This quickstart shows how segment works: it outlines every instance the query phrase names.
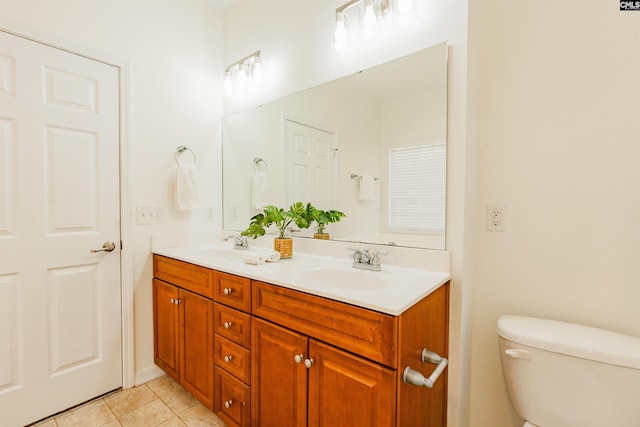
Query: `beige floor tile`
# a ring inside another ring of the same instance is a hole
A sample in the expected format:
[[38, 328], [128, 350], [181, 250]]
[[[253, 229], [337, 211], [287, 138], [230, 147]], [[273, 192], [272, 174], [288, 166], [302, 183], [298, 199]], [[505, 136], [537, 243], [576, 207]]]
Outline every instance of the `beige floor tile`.
[[185, 390], [174, 380], [170, 377], [166, 375], [163, 376], [148, 382], [146, 384], [150, 389], [162, 399], [166, 396], [173, 393], [183, 391]]
[[95, 401], [54, 418], [55, 421], [58, 427], [83, 427], [90, 426], [94, 427], [103, 426], [119, 426], [118, 422], [115, 416], [103, 400], [101, 399]]
[[185, 427], [186, 425], [178, 417], [174, 415], [172, 418], [164, 422], [157, 427]]
[[210, 410], [200, 403], [187, 410], [179, 414], [178, 414], [185, 424], [190, 427], [226, 427], [226, 425]]
[[38, 423], [33, 425], [32, 427], [57, 427], [56, 423], [54, 419], [46, 419], [48, 420], [44, 420]]
[[146, 405], [130, 412], [119, 418], [122, 425], [126, 427], [141, 427], [139, 426], [149, 427], [158, 426], [176, 416], [161, 400], [154, 400]]
[[163, 395], [162, 400], [173, 412], [177, 413], [181, 413], [200, 403], [192, 394], [182, 388], [180, 388], [175, 391], [169, 394]]
[[152, 402], [153, 401], [159, 399], [145, 384], [140, 386], [123, 390], [117, 393], [103, 399], [117, 417], [121, 417]]

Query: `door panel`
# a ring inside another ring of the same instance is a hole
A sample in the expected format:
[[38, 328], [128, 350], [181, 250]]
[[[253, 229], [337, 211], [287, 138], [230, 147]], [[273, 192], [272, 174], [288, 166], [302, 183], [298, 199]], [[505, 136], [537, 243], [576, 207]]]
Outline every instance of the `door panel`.
[[[334, 209], [333, 196], [336, 192], [335, 183], [335, 160], [337, 145], [335, 134], [286, 119], [286, 153], [285, 166], [287, 197], [287, 205], [301, 200], [304, 204], [308, 201], [322, 209]], [[302, 235], [310, 233], [303, 231]]]
[[[333, 347], [311, 339], [309, 343], [309, 357], [313, 358], [314, 364], [309, 370], [309, 427], [352, 426], [358, 425], [362, 426], [391, 427], [395, 425], [396, 407], [395, 395], [396, 381], [395, 371]], [[353, 402], [359, 402], [355, 408]]]
[[295, 355], [302, 355], [306, 358], [308, 337], [254, 317], [252, 321], [252, 347], [251, 386], [251, 425], [258, 427], [307, 427], [307, 369], [303, 363], [295, 363]]
[[182, 385], [204, 403], [209, 409], [213, 409], [213, 383], [214, 379], [213, 370], [213, 340], [214, 336], [213, 323], [213, 314], [214, 306], [212, 300], [182, 289], [179, 292], [179, 305], [182, 335], [180, 356], [181, 360], [180, 367], [180, 381]]
[[[7, 296], [0, 303], [0, 425], [9, 427], [27, 424], [122, 386], [119, 166], [119, 79], [117, 68], [0, 31], [0, 295]], [[117, 242], [115, 251], [90, 253], [109, 241]]]

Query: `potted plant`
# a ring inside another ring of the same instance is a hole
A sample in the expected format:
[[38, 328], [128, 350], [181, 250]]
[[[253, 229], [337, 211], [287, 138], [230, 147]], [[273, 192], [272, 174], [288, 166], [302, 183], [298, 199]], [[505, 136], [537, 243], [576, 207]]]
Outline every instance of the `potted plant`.
[[328, 240], [331, 236], [325, 232], [325, 229], [328, 224], [333, 223], [340, 221], [342, 217], [346, 217], [344, 213], [337, 210], [324, 210], [318, 209], [308, 204], [307, 206], [307, 210], [309, 213], [310, 222], [315, 221], [316, 223], [316, 232], [314, 235], [314, 239], [324, 239]]
[[265, 235], [266, 229], [273, 224], [277, 227], [278, 232], [277, 236], [274, 240], [274, 250], [280, 252], [282, 258], [290, 258], [292, 255], [293, 241], [291, 237], [287, 237], [285, 234], [292, 223], [296, 225], [301, 229], [310, 227], [309, 214], [305, 205], [301, 202], [296, 202], [286, 211], [282, 208], [271, 205], [264, 207], [262, 212], [252, 217], [249, 227], [240, 235], [256, 238]]

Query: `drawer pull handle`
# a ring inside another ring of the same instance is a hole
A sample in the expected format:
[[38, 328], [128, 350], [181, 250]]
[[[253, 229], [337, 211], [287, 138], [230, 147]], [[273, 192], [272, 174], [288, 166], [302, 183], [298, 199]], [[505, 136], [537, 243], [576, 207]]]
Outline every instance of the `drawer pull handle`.
[[231, 288], [225, 288], [224, 287], [223, 292], [226, 295], [230, 295], [232, 293], [233, 289]]
[[305, 359], [304, 363], [307, 368], [312, 368], [310, 367], [314, 364], [314, 360], [311, 358], [307, 359]]
[[224, 360], [226, 363], [230, 363], [232, 361], [233, 357], [232, 355], [226, 355], [225, 357], [224, 355]]
[[226, 407], [227, 409], [231, 407], [233, 403], [233, 400], [228, 400], [224, 402], [225, 409]]
[[224, 322], [223, 324], [224, 328], [229, 329], [232, 327], [232, 322]]
[[294, 360], [296, 364], [300, 364], [304, 359], [304, 355], [303, 354], [299, 354], [294, 356]]

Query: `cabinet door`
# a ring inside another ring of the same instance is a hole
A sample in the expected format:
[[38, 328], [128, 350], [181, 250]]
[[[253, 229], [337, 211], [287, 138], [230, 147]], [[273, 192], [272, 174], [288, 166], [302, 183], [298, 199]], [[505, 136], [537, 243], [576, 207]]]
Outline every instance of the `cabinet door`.
[[296, 363], [295, 356], [300, 355], [304, 359], [307, 353], [307, 337], [254, 317], [252, 322], [251, 415], [252, 426], [271, 427], [305, 427], [307, 423], [307, 369], [303, 363]]
[[309, 396], [308, 411], [310, 427], [351, 426], [391, 427], [395, 425], [396, 405], [395, 395], [396, 381], [395, 371], [311, 339], [309, 345], [309, 354], [314, 363], [309, 370]]
[[153, 278], [153, 311], [154, 333], [154, 357], [155, 363], [169, 375], [177, 381], [180, 382], [179, 355], [179, 328], [178, 305], [179, 293], [178, 288], [174, 286]]
[[213, 339], [214, 335], [213, 328], [213, 301], [188, 291], [180, 290], [179, 297], [180, 318], [182, 327], [180, 376], [183, 387], [188, 390], [204, 404], [211, 409], [213, 408]]

